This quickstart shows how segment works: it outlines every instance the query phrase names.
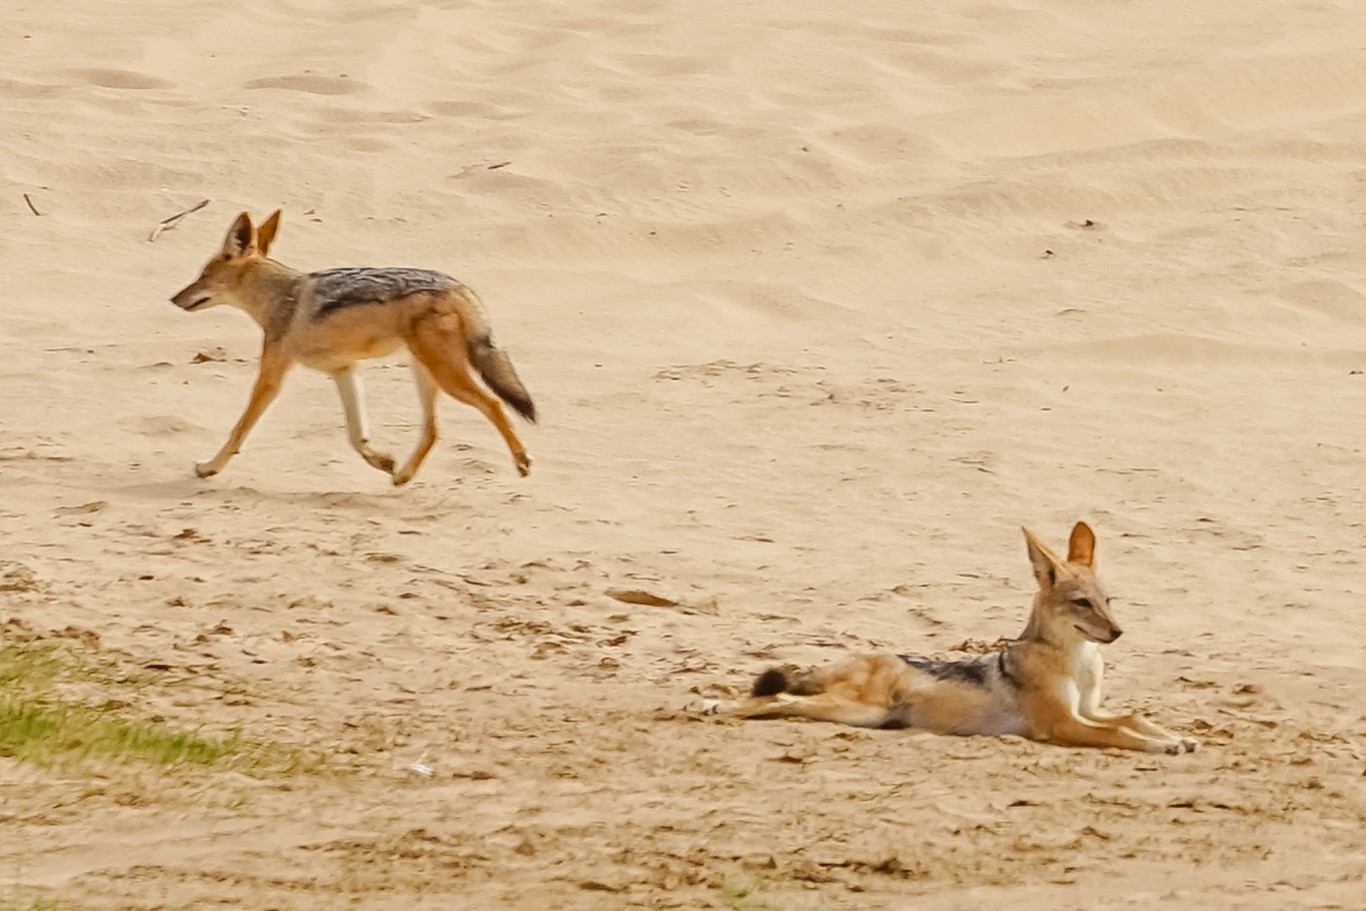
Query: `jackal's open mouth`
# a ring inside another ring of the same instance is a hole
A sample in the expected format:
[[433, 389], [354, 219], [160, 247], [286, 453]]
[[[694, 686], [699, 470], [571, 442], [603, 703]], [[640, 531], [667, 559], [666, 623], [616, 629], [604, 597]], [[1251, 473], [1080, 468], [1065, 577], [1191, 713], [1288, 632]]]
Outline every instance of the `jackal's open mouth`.
[[213, 296], [208, 294], [198, 297], [191, 301], [180, 305], [185, 311], [193, 311], [210, 302]]

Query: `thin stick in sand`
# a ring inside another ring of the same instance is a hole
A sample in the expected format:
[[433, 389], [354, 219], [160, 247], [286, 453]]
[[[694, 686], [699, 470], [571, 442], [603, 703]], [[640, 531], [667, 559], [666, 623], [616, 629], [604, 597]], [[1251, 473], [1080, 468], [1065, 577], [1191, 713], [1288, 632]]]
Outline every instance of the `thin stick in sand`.
[[154, 242], [162, 232], [173, 228], [186, 216], [202, 209], [210, 203], [210, 199], [206, 198], [195, 205], [160, 221], [150, 234], [147, 242]]

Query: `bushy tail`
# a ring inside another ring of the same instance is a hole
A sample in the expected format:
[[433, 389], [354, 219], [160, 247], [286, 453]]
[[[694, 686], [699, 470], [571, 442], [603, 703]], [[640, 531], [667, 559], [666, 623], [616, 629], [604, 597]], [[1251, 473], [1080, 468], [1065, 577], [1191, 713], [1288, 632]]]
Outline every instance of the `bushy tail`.
[[508, 356], [493, 340], [490, 321], [483, 304], [473, 289], [457, 282], [452, 290], [452, 298], [460, 318], [462, 332], [466, 341], [467, 356], [484, 381], [494, 393], [526, 419], [534, 423], [536, 419], [536, 410], [530, 395], [519, 378]]
[[467, 344], [469, 358], [486, 384], [504, 401], [526, 419], [534, 423], [537, 419], [534, 402], [518, 376], [507, 353], [495, 345], [490, 332], [485, 330], [472, 337]]
[[781, 693], [790, 693], [796, 695], [816, 695], [825, 689], [813, 671], [800, 669], [793, 665], [784, 665], [766, 670], [755, 681], [751, 689], [751, 695], [755, 697], [769, 696]]

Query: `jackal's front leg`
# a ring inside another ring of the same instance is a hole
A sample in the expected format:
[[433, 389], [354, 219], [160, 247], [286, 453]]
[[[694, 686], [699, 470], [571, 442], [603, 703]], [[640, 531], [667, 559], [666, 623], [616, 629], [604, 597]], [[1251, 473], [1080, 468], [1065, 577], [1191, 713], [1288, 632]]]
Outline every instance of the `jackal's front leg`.
[[195, 470], [198, 477], [206, 478], [217, 474], [240, 449], [244, 439], [279, 392], [284, 376], [292, 362], [280, 352], [267, 347], [263, 352], [257, 377], [245, 410], [232, 430], [226, 443], [210, 461], [196, 464]]
[[391, 456], [373, 449], [369, 444], [369, 432], [363, 390], [355, 367], [348, 366], [331, 374], [343, 403], [349, 439], [352, 445], [370, 465], [392, 476], [395, 463]]
[[1150, 735], [1114, 720], [1101, 721], [1073, 715], [1047, 726], [1041, 738], [1053, 743], [1066, 746], [1109, 747], [1155, 753], [1179, 754], [1194, 751], [1196, 742], [1167, 736], [1161, 737]]
[[1138, 713], [1132, 713], [1124, 715], [1112, 715], [1095, 712], [1090, 716], [1090, 720], [1103, 724], [1118, 725], [1133, 730], [1147, 737], [1178, 744], [1182, 747], [1182, 752], [1192, 752], [1200, 746], [1196, 738], [1183, 737], [1160, 726]]

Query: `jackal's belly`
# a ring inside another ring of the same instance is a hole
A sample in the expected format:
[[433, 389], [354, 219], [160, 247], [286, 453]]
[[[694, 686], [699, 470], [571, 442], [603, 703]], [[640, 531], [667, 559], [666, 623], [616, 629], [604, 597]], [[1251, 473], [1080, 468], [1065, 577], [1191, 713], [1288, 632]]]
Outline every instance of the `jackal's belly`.
[[928, 730], [943, 734], [997, 736], [1007, 734], [1025, 734], [1025, 720], [1016, 697], [1016, 688], [1005, 674], [998, 653], [989, 654], [960, 661], [938, 661], [911, 656], [901, 656], [908, 667], [909, 679], [899, 707], [895, 713], [897, 721], [907, 727]]
[[296, 349], [295, 359], [310, 368], [330, 373], [344, 368], [359, 360], [386, 356], [404, 347], [404, 339], [394, 334], [351, 334], [338, 341], [343, 343], [330, 346], [324, 345], [301, 346]]

